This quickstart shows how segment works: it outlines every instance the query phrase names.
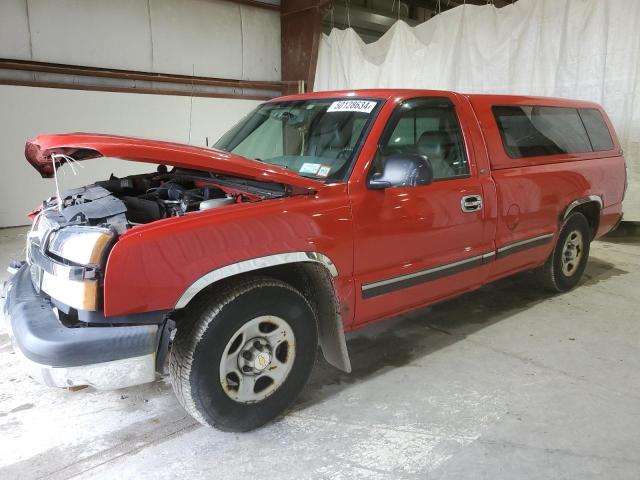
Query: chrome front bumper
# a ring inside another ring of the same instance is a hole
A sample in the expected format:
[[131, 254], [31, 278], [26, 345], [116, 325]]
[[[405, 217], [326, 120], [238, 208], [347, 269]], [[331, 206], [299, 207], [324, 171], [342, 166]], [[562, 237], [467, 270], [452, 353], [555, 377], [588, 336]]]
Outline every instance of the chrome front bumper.
[[19, 349], [14, 345], [14, 349], [21, 359], [28, 375], [39, 383], [51, 387], [66, 388], [82, 386], [91, 386], [98, 390], [113, 390], [151, 382], [156, 379], [155, 364], [155, 354], [151, 354], [107, 362], [70, 367], [55, 367], [34, 362], [25, 357]]
[[159, 325], [146, 325], [107, 327], [67, 327], [61, 323], [50, 301], [35, 291], [30, 276], [28, 265], [24, 265], [3, 287], [0, 302], [0, 308], [15, 350], [24, 361], [31, 376], [36, 380], [48, 386], [61, 387], [92, 386], [98, 389], [115, 389], [150, 382], [156, 378], [156, 354], [160, 332]]

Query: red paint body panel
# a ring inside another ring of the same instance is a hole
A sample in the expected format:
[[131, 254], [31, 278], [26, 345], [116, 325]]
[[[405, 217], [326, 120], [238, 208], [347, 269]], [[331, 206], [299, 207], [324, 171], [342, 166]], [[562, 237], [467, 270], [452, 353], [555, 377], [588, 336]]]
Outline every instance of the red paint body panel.
[[[382, 279], [396, 277], [454, 262], [464, 258], [492, 251], [495, 226], [495, 214], [490, 213], [495, 206], [492, 196], [485, 196], [482, 191], [493, 188], [486, 157], [482, 149], [473, 148], [482, 144], [473, 114], [466, 100], [457, 94], [440, 92], [437, 96], [448, 97], [454, 104], [459, 117], [471, 171], [470, 178], [440, 181], [421, 187], [405, 187], [382, 190], [369, 190], [366, 185], [366, 174], [352, 180], [350, 194], [353, 207], [355, 252], [354, 261], [356, 291], [366, 284]], [[428, 286], [422, 284], [368, 299], [357, 296], [357, 325], [396, 315], [402, 311], [437, 301], [453, 293], [463, 292], [481, 286], [486, 276], [486, 266], [430, 282]], [[463, 213], [460, 208], [460, 197], [474, 194], [483, 195], [487, 206], [476, 213]], [[406, 98], [425, 96], [423, 92], [406, 96], [389, 103], [388, 107], [391, 111]], [[369, 167], [357, 165], [355, 170], [364, 174]], [[484, 174], [478, 173], [482, 169], [486, 170]]]
[[[495, 242], [497, 248], [532, 237], [549, 233], [556, 233], [566, 208], [572, 201], [595, 195], [604, 202], [596, 238], [611, 230], [621, 217], [626, 175], [625, 164], [615, 131], [605, 111], [595, 103], [562, 99], [484, 95], [467, 95], [481, 125], [497, 190], [498, 220]], [[495, 105], [547, 106], [596, 109], [600, 111], [611, 134], [614, 147], [609, 151], [512, 159], [504, 150], [497, 123], [491, 109]], [[526, 255], [518, 254], [500, 259], [493, 263], [489, 281], [526, 268], [532, 268], [544, 262], [553, 249], [553, 243], [529, 251]]]
[[353, 258], [351, 215], [345, 183], [322, 186], [322, 195], [304, 195], [252, 203], [241, 203], [222, 208], [188, 214], [182, 217], [162, 220], [146, 225], [132, 228], [117, 242], [108, 259], [105, 277], [104, 306], [106, 315], [118, 315], [148, 311], [172, 309], [185, 289], [203, 275], [215, 269], [248, 259], [282, 253], [300, 251], [320, 252], [331, 258], [340, 273], [339, 294], [346, 318], [353, 314], [353, 301], [350, 287]]
[[[603, 201], [598, 236], [610, 230], [620, 218], [625, 179], [624, 162], [614, 130], [603, 111], [614, 140], [614, 149], [610, 152], [514, 160], [506, 156], [491, 109], [492, 105], [545, 105], [601, 108], [594, 104], [555, 99], [457, 94], [450, 92], [415, 90], [368, 90], [352, 92], [326, 92], [281, 98], [273, 101], [310, 98], [367, 97], [385, 100], [346, 182], [329, 184], [307, 179], [285, 170], [216, 151], [160, 142], [74, 134], [69, 136], [37, 137], [30, 161], [45, 174], [53, 173], [46, 167], [46, 153], [62, 148], [91, 149], [107, 156], [208, 169], [311, 189], [316, 193], [235, 205], [159, 221], [131, 229], [117, 242], [108, 259], [104, 288], [104, 309], [107, 316], [172, 309], [183, 292], [200, 277], [220, 267], [258, 257], [293, 251], [314, 251], [328, 256], [337, 267], [336, 289], [342, 308], [344, 327], [348, 330], [471, 290], [497, 278], [543, 264], [554, 246], [552, 242], [479, 265], [474, 268], [370, 298], [363, 298], [362, 286], [415, 273], [492, 252], [511, 243], [545, 234], [556, 235], [567, 207], [575, 200], [597, 194]], [[444, 95], [452, 101], [460, 121], [470, 167], [470, 176], [414, 188], [367, 189], [366, 181], [382, 132], [393, 111], [406, 99]], [[469, 194], [482, 195], [484, 209], [471, 213], [461, 212], [460, 197]]]

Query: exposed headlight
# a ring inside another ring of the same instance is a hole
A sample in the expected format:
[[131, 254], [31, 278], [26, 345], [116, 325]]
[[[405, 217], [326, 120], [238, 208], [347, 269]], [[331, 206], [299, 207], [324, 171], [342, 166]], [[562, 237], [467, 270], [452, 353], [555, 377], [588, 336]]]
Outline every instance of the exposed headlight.
[[47, 272], [43, 272], [41, 290], [53, 298], [64, 304], [76, 309], [94, 311], [98, 309], [99, 293], [98, 282], [95, 280], [73, 281], [52, 275]]
[[103, 264], [108, 248], [112, 245], [115, 240], [115, 234], [111, 230], [97, 227], [79, 226], [67, 226], [54, 233], [49, 240], [48, 247], [48, 251], [52, 254], [58, 257], [71, 262], [82, 265], [91, 265], [100, 266]]

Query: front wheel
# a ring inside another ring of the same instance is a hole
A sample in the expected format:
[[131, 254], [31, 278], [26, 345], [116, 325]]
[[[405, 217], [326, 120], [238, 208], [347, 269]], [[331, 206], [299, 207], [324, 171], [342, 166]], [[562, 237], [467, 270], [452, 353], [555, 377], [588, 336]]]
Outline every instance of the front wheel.
[[554, 250], [545, 264], [536, 271], [537, 277], [546, 289], [555, 292], [565, 292], [576, 286], [585, 270], [589, 255], [590, 247], [590, 233], [588, 221], [584, 215], [576, 212], [569, 216], [561, 228]]
[[299, 292], [286, 283], [270, 278], [255, 278], [232, 283], [211, 293], [211, 297], [201, 297], [189, 310], [182, 324], [178, 323], [170, 360], [171, 380], [177, 397], [184, 408], [200, 423], [228, 431], [247, 431], [258, 427], [278, 416], [289, 407], [307, 382], [315, 361], [318, 341], [315, 314], [308, 302]]

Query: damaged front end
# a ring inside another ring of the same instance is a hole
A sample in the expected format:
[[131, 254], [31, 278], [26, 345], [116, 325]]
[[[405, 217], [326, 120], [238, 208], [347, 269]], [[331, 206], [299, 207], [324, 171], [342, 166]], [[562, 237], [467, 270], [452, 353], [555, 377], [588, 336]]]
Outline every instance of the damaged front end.
[[[35, 213], [32, 227], [27, 235], [26, 262], [12, 265], [14, 274], [4, 287], [2, 309], [16, 352], [24, 361], [31, 377], [48, 386], [68, 388], [90, 385], [98, 389], [115, 389], [152, 381], [156, 378], [158, 347], [167, 324], [164, 312], [154, 312], [154, 316], [136, 315], [125, 318], [106, 319], [101, 310], [104, 273], [109, 252], [121, 234], [131, 227], [126, 217], [127, 205], [102, 186], [92, 185], [62, 193], [59, 199], [48, 199]], [[113, 328], [112, 322], [119, 322], [120, 328]]]
[[14, 349], [25, 365], [30, 376], [39, 382], [48, 386], [64, 388], [87, 386], [107, 390], [121, 388], [153, 381], [156, 375], [156, 352], [162, 329], [157, 325], [130, 325], [120, 328], [101, 326], [72, 327], [65, 325], [56, 307], [34, 287], [29, 266], [24, 264], [3, 287], [4, 304], [2, 308]]
[[[49, 296], [65, 310], [69, 308], [92, 311], [96, 310], [100, 307], [99, 284], [109, 250], [116, 241], [118, 232], [106, 217], [104, 223], [92, 225], [84, 214], [81, 220], [70, 213], [79, 211], [76, 204], [59, 210], [55, 202], [48, 201], [37, 215], [30, 231], [27, 236], [26, 259], [33, 285], [37, 292], [41, 291]], [[118, 212], [119, 201], [113, 197], [114, 202], [96, 201], [96, 205], [100, 203], [109, 203], [115, 218], [123, 212]], [[95, 214], [97, 209], [93, 205], [92, 212], [84, 212], [90, 216]]]
[[170, 335], [173, 324], [168, 311], [157, 311], [106, 318], [103, 309], [103, 289], [106, 266], [110, 251], [122, 235], [141, 225], [234, 204], [258, 201], [263, 198], [284, 195], [281, 187], [266, 188], [260, 195], [258, 187], [245, 184], [242, 190], [229, 179], [218, 178], [215, 184], [208, 173], [175, 169], [169, 173], [162, 165], [157, 172], [111, 179], [61, 193], [59, 198], [50, 198], [32, 213], [33, 225], [27, 236], [26, 263], [14, 265], [14, 275], [5, 287], [3, 309], [16, 350], [25, 360], [33, 378], [49, 386], [70, 387], [89, 385], [99, 389], [113, 389], [154, 381], [156, 372], [164, 373]]
[[205, 214], [210, 210], [299, 193], [311, 193], [318, 183], [278, 168], [267, 168], [258, 162], [232, 156], [223, 152], [182, 145], [120, 137], [84, 134], [42, 136], [26, 144], [26, 159], [45, 177], [52, 177], [63, 163], [105, 156], [159, 165], [154, 172], [120, 178], [114, 177], [88, 186], [66, 191], [46, 201], [30, 214], [34, 224], [27, 236], [26, 262], [14, 265], [12, 277], [2, 289], [1, 309], [17, 353], [25, 359], [33, 378], [49, 386], [64, 387], [92, 386], [98, 389], [113, 389], [154, 381], [157, 372], [164, 372], [173, 323], [167, 311], [148, 311], [120, 316], [104, 316], [103, 295], [106, 268], [110, 253], [120, 238], [147, 224], [193, 214]]
[[[51, 198], [35, 211], [33, 225], [27, 236], [27, 258], [34, 287], [48, 295], [61, 311], [66, 312], [71, 308], [82, 311], [96, 311], [100, 309], [100, 286], [109, 252], [119, 237], [133, 227], [168, 218], [182, 216], [192, 212], [207, 210], [237, 203], [256, 201], [259, 197], [254, 193], [241, 193], [233, 188], [217, 186], [208, 179], [206, 174], [177, 170], [169, 173], [160, 168], [161, 172], [106, 180], [92, 185], [63, 192], [59, 198]], [[279, 192], [271, 191], [274, 196]]]

